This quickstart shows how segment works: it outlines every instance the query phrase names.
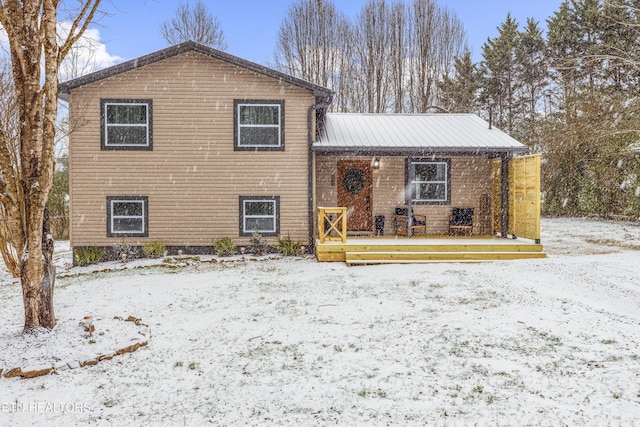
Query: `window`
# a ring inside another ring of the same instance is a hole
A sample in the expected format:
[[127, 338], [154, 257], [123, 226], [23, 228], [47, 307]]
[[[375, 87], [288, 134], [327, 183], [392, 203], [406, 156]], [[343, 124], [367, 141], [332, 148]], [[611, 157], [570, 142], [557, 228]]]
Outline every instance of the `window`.
[[450, 160], [439, 160], [437, 161], [412, 161], [410, 164], [410, 181], [411, 203], [440, 204], [445, 204], [450, 203]]
[[101, 99], [101, 148], [105, 150], [152, 150], [152, 100], [109, 100]]
[[107, 198], [107, 237], [148, 237], [148, 197], [115, 196]]
[[241, 215], [240, 228], [240, 235], [250, 235], [256, 230], [263, 235], [278, 235], [279, 231], [279, 197], [240, 197], [240, 211]]
[[236, 100], [234, 103], [234, 122], [235, 126], [234, 137], [235, 141], [234, 144], [235, 150], [284, 150], [284, 101], [240, 101]]

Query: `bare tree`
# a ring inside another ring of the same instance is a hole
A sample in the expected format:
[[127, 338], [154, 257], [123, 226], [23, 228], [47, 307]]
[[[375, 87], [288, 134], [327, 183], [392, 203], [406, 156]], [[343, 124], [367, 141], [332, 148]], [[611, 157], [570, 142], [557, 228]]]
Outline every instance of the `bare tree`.
[[466, 34], [460, 21], [453, 13], [438, 6], [434, 0], [414, 0], [412, 11], [411, 46], [410, 59], [411, 63], [409, 92], [411, 103], [411, 111], [419, 113], [425, 113], [436, 104], [437, 83], [441, 76], [449, 76], [454, 68], [455, 58], [461, 55], [466, 48]]
[[389, 100], [389, 68], [391, 56], [390, 28], [391, 11], [384, 0], [371, 0], [366, 3], [356, 21], [356, 39], [354, 43], [357, 61], [359, 66], [358, 83], [361, 87], [360, 91], [364, 97], [364, 111], [380, 113], [386, 111]]
[[56, 323], [53, 302], [55, 268], [52, 261], [53, 243], [49, 230], [46, 205], [53, 183], [56, 124], [58, 107], [58, 73], [60, 64], [76, 41], [81, 37], [96, 13], [101, 0], [77, 0], [73, 9], [68, 1], [64, 5], [71, 22], [68, 35], [58, 40], [58, 9], [64, 7], [59, 0], [0, 0], [0, 23], [6, 32], [9, 45], [19, 121], [17, 144], [0, 128], [0, 201], [8, 230], [12, 238], [14, 247], [20, 254], [20, 270], [25, 316], [24, 331], [29, 332], [39, 328], [53, 329]]
[[190, 40], [221, 50], [226, 50], [227, 46], [224, 40], [224, 34], [220, 23], [208, 10], [203, 1], [198, 0], [192, 9], [188, 2], [179, 5], [176, 11], [175, 17], [161, 24], [161, 35], [167, 42], [170, 45], [178, 44]]
[[404, 3], [400, 1], [396, 1], [391, 8], [391, 13], [389, 25], [389, 44], [391, 48], [390, 56], [391, 88], [393, 95], [393, 111], [397, 113], [401, 113], [405, 111], [406, 82], [407, 73], [408, 43], [409, 38], [408, 29], [408, 10]]
[[87, 37], [83, 37], [75, 44], [71, 48], [64, 61], [60, 63], [59, 78], [63, 81], [65, 81], [77, 78], [95, 71], [99, 68], [98, 61], [96, 57], [96, 52], [100, 43]]
[[330, 0], [303, 0], [291, 5], [287, 16], [281, 24], [278, 34], [275, 59], [276, 65], [279, 69], [292, 75], [326, 87], [336, 87], [339, 83], [339, 66], [345, 59], [345, 44], [349, 41], [345, 38], [350, 34], [348, 21], [343, 13], [339, 12]]
[[[10, 62], [2, 58], [0, 65], [0, 106], [0, 138], [4, 138], [4, 143], [7, 147], [7, 152], [10, 157], [8, 164], [11, 169], [11, 173], [5, 173], [3, 168], [0, 184], [10, 188], [19, 188], [19, 181], [16, 181], [20, 175], [18, 170], [19, 160], [16, 156], [19, 151], [19, 119], [17, 111], [17, 98], [12, 76]], [[17, 246], [13, 238], [12, 227], [12, 217], [6, 212], [7, 206], [4, 202], [0, 202], [0, 251], [5, 265], [10, 274], [14, 277], [20, 277], [20, 266], [21, 246]]]
[[410, 7], [401, 0], [369, 0], [364, 6], [356, 21], [352, 25], [330, 0], [299, 0], [290, 7], [288, 15], [280, 26], [276, 52], [276, 65], [280, 70], [334, 90], [336, 95], [332, 110], [351, 112], [425, 112], [437, 105], [437, 80], [454, 72], [455, 59], [466, 50], [466, 34], [458, 18], [451, 12], [438, 6], [435, 0], [414, 0]]

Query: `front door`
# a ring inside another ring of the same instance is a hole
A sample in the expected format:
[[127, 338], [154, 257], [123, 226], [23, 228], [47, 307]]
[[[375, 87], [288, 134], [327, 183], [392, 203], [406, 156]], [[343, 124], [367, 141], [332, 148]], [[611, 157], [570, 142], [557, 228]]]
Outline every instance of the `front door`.
[[373, 220], [372, 211], [372, 181], [371, 164], [369, 161], [355, 160], [346, 160], [344, 161], [338, 161], [338, 205], [347, 208], [347, 225], [348, 231], [372, 231]]

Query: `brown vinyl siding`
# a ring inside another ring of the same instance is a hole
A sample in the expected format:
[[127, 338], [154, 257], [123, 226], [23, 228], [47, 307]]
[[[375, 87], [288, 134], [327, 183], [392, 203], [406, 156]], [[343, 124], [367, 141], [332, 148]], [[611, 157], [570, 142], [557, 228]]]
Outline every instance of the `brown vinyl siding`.
[[[485, 157], [476, 156], [472, 157], [451, 157], [451, 204], [437, 205], [414, 205], [414, 213], [427, 215], [427, 234], [448, 234], [448, 216], [453, 207], [474, 207], [479, 215], [482, 197], [491, 194], [492, 186], [491, 160]], [[373, 215], [385, 215], [385, 234], [393, 234], [393, 219], [395, 207], [405, 205], [405, 171], [407, 158], [403, 156], [385, 156], [380, 158], [380, 169], [373, 171]], [[371, 157], [345, 157], [316, 155], [316, 176], [317, 182], [316, 195], [317, 205], [326, 207], [337, 206], [337, 186], [341, 184], [334, 178], [337, 173], [337, 161], [347, 159], [367, 159], [371, 161]]]
[[[73, 89], [70, 95], [70, 118], [73, 130], [70, 140], [70, 186], [71, 246], [112, 245], [120, 239], [106, 237], [106, 196], [148, 196], [149, 233], [147, 238], [126, 238], [132, 245], [155, 241], [174, 246], [209, 246], [214, 238], [230, 237], [238, 244], [248, 244], [249, 238], [239, 238], [239, 220], [238, 201], [240, 196], [280, 196], [280, 232], [302, 242], [308, 241], [308, 108], [316, 102], [312, 92], [195, 52], [188, 52]], [[102, 98], [153, 99], [153, 149], [149, 151], [101, 151], [100, 146], [100, 102]], [[234, 151], [233, 100], [257, 99], [285, 101], [285, 151]]]

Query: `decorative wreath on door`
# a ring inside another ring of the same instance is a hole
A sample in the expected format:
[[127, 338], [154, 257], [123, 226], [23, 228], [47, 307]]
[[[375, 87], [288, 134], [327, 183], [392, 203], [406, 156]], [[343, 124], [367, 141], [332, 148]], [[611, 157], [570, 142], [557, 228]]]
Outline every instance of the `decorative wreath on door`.
[[350, 169], [346, 171], [343, 181], [344, 188], [352, 194], [354, 195], [361, 191], [364, 186], [365, 180], [364, 172], [360, 169]]

